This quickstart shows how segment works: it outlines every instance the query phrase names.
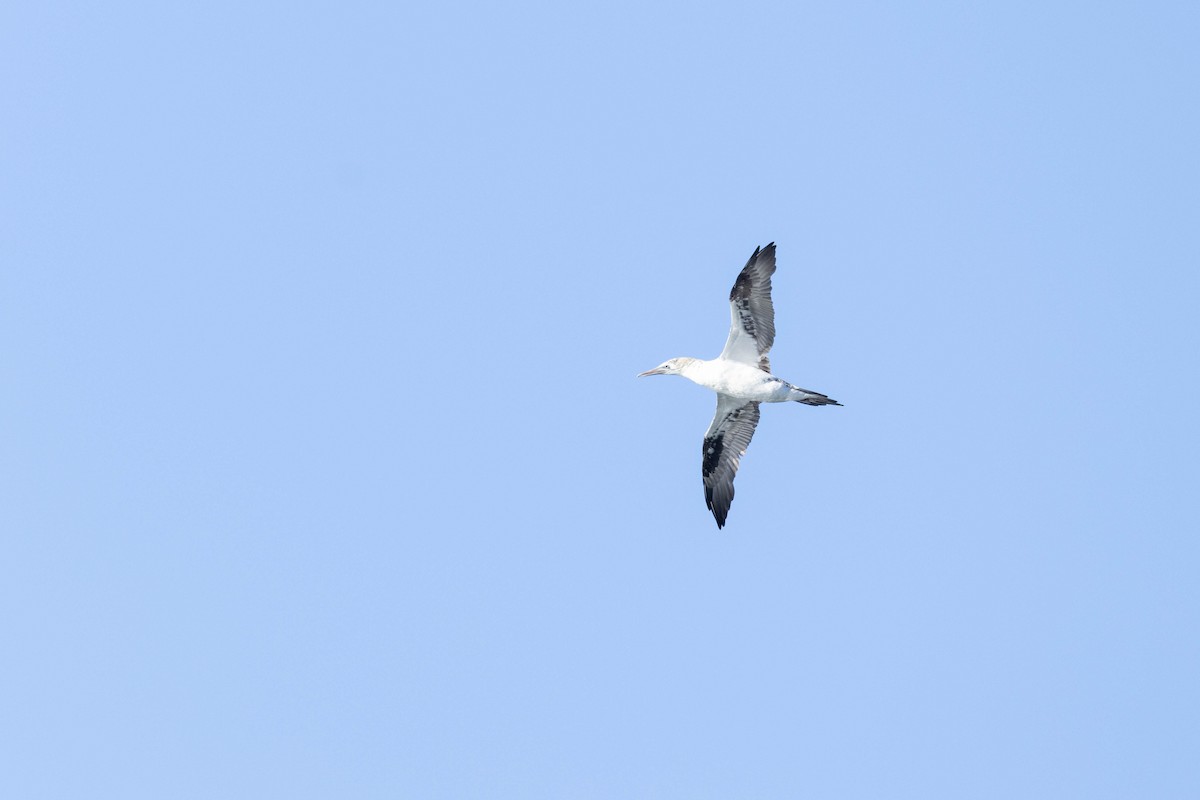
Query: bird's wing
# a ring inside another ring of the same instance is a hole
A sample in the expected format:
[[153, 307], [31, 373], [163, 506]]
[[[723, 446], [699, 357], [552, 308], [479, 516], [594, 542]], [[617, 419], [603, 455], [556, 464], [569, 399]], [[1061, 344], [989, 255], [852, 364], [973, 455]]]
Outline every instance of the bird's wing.
[[704, 440], [702, 452], [702, 472], [707, 506], [712, 511], [719, 528], [723, 528], [734, 494], [733, 482], [741, 457], [747, 449], [760, 418], [759, 402], [747, 402], [722, 394], [718, 394], [716, 413]]
[[770, 372], [770, 366], [767, 354], [773, 344], [775, 333], [771, 278], [776, 269], [775, 244], [771, 243], [761, 250], [757, 248], [739, 275], [730, 293], [731, 315], [731, 330], [721, 358], [739, 362]]

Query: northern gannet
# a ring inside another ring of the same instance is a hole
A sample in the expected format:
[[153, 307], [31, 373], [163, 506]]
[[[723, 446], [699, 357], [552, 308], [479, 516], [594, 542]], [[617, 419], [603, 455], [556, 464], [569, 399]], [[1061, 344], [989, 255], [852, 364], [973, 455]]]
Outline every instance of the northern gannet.
[[706, 502], [720, 529], [724, 526], [734, 494], [733, 482], [741, 457], [747, 449], [760, 418], [759, 403], [793, 401], [813, 406], [842, 405], [826, 395], [797, 387], [771, 374], [768, 353], [773, 344], [775, 334], [771, 279], [776, 269], [775, 244], [771, 243], [764, 248], [757, 248], [739, 275], [730, 293], [732, 323], [724, 350], [716, 359], [708, 360], [686, 357], [674, 358], [637, 376], [680, 375], [717, 393], [716, 413], [704, 439], [702, 450], [702, 471]]

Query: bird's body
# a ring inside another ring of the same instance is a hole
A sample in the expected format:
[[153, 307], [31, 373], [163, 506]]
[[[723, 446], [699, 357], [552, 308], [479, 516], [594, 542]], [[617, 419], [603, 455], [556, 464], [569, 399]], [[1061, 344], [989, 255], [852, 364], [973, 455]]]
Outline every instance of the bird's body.
[[688, 359], [677, 373], [697, 384], [734, 399], [746, 401], [775, 403], [792, 401], [805, 402], [817, 398], [825, 398], [826, 402], [817, 404], [833, 404], [825, 396], [798, 388], [780, 378], [744, 363], [723, 358], [717, 358], [712, 360]]
[[825, 395], [799, 388], [771, 374], [768, 354], [775, 337], [773, 303], [771, 297], [771, 277], [775, 271], [775, 247], [774, 242], [761, 250], [757, 248], [740, 274], [730, 294], [732, 323], [726, 345], [719, 358], [707, 360], [685, 357], [672, 359], [640, 375], [678, 374], [717, 393], [717, 410], [702, 447], [702, 465], [706, 502], [720, 527], [724, 526], [734, 493], [733, 478], [759, 422], [759, 404], [794, 401], [809, 405], [841, 405]]

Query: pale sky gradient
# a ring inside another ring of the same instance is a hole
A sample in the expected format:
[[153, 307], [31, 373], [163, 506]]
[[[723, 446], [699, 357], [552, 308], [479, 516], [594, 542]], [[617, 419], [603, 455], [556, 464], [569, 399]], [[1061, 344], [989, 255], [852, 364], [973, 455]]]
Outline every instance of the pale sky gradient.
[[[1192, 3], [229, 3], [9, 3], [0, 13], [0, 597], [3, 625], [0, 796], [16, 798], [637, 798], [1190, 799], [1200, 796], [1200, 439], [1197, 418], [1200, 285], [1200, 7]], [[724, 532], [703, 505], [699, 451], [714, 399], [682, 379], [632, 377], [672, 356], [714, 357], [726, 339], [728, 287], [756, 245], [778, 242], [776, 373], [844, 402], [845, 408], [766, 407]]]

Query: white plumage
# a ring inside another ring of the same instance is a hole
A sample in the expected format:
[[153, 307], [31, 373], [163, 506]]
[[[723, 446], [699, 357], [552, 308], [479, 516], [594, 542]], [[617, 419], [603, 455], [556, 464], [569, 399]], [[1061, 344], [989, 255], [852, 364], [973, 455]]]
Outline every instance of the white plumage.
[[730, 293], [731, 327], [725, 347], [718, 359], [707, 360], [685, 357], [675, 358], [639, 375], [680, 375], [717, 393], [717, 410], [702, 447], [702, 471], [707, 506], [713, 513], [719, 528], [723, 528], [734, 493], [733, 478], [759, 422], [759, 403], [795, 401], [808, 405], [842, 405], [822, 394], [799, 388], [771, 374], [768, 354], [775, 336], [771, 278], [776, 269], [775, 246], [772, 242], [764, 248], [757, 248], [738, 277]]

